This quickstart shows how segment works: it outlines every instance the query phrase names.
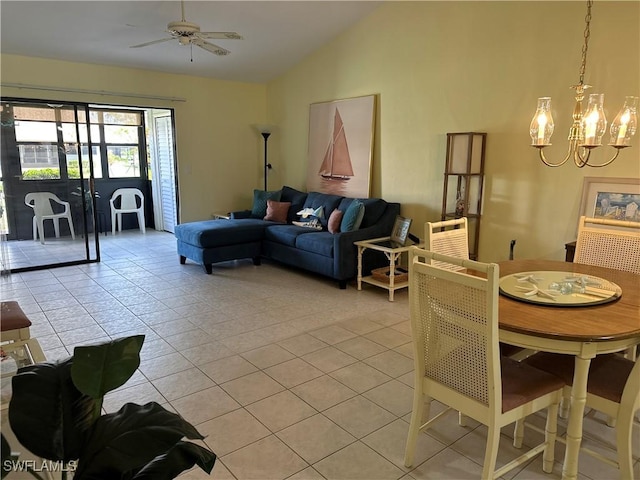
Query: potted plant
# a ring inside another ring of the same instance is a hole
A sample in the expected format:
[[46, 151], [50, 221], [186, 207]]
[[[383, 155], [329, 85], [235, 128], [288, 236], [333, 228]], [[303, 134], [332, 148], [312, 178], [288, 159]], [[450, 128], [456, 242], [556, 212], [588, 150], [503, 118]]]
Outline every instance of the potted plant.
[[[73, 480], [104, 479], [158, 480], [173, 479], [183, 471], [197, 465], [209, 474], [217, 456], [210, 450], [182, 438], [202, 440], [204, 438], [192, 425], [177, 414], [168, 411], [155, 402], [139, 405], [127, 402], [118, 412], [101, 415], [104, 395], [124, 384], [138, 368], [140, 361], [139, 354], [144, 341], [144, 334], [88, 346], [75, 347], [73, 356], [64, 360], [31, 365], [19, 369], [12, 381], [13, 392], [9, 408], [9, 421], [18, 441], [35, 455], [54, 462], [63, 462], [62, 479], [66, 479], [68, 470], [74, 470]], [[11, 459], [4, 435], [2, 441], [2, 478], [10, 473]], [[35, 478], [40, 478], [36, 472], [32, 472]]]
[[[84, 189], [84, 200], [85, 210], [88, 211], [90, 210], [92, 203], [92, 198], [90, 189]], [[72, 190], [71, 195], [78, 197], [82, 197], [82, 189], [79, 185], [74, 192]], [[95, 198], [101, 198], [99, 192], [95, 190]], [[78, 200], [81, 201], [81, 199]]]

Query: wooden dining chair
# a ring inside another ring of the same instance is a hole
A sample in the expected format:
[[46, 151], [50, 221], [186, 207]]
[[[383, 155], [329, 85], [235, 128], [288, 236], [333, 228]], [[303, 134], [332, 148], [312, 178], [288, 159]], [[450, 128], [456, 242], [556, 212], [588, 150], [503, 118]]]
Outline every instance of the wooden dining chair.
[[[640, 222], [623, 221], [605, 218], [594, 218], [581, 216], [579, 222], [575, 253], [573, 262], [631, 272], [640, 275]], [[636, 348], [632, 347], [626, 351], [626, 357], [632, 360], [636, 357]]]
[[[482, 479], [497, 478], [543, 452], [543, 470], [550, 473], [553, 466], [558, 407], [564, 384], [559, 378], [499, 354], [498, 335], [498, 287], [499, 268], [497, 264], [489, 264], [447, 256], [413, 247], [410, 251], [409, 274], [409, 290], [411, 325], [414, 350], [414, 399], [404, 461], [407, 468], [412, 465], [419, 433], [428, 429], [447, 412], [454, 409], [489, 427], [484, 459]], [[545, 441], [496, 470], [501, 427], [547, 407]], [[430, 403], [434, 399], [450, 408], [430, 419]], [[482, 273], [486, 278], [471, 275], [457, 269], [469, 269]], [[434, 262], [450, 264], [450, 269], [435, 267]]]
[[[468, 226], [468, 221], [466, 217], [436, 222], [426, 222], [425, 227], [425, 249], [437, 253], [464, 259], [469, 259]], [[518, 347], [506, 344], [500, 344], [500, 349], [502, 354], [520, 360], [534, 353], [533, 351]], [[442, 262], [433, 262], [432, 265], [442, 268], [456, 270], [460, 270], [460, 267]], [[461, 416], [460, 421], [460, 425], [464, 425], [464, 420]]]
[[26, 349], [26, 353], [30, 357], [30, 363], [37, 363], [46, 361], [46, 358], [38, 341], [30, 335], [30, 327], [32, 323], [16, 301], [8, 301], [4, 302], [0, 302], [0, 347], [4, 353], [8, 353], [12, 351], [21, 351], [22, 348]]
[[578, 263], [603, 267], [640, 274], [640, 222], [623, 221], [604, 218], [593, 218], [582, 216], [579, 221], [577, 238], [574, 259], [574, 263]]
[[[468, 222], [466, 217], [459, 218], [437, 222], [427, 222], [425, 225], [425, 249], [431, 251], [445, 255], [469, 260], [468, 226]], [[434, 262], [433, 264], [440, 267], [459, 271], [460, 267], [446, 263], [438, 263]]]
[[[615, 420], [617, 458], [614, 460], [583, 446], [582, 451], [619, 469], [622, 479], [633, 480], [632, 436], [636, 414], [640, 409], [640, 357], [634, 361], [614, 354], [596, 356], [591, 362], [588, 377], [586, 406], [601, 412]], [[523, 360], [526, 364], [560, 377], [565, 383], [564, 393], [565, 397], [570, 395], [574, 372], [574, 356], [542, 352]], [[514, 446], [521, 445], [524, 432], [524, 422], [517, 422]]]

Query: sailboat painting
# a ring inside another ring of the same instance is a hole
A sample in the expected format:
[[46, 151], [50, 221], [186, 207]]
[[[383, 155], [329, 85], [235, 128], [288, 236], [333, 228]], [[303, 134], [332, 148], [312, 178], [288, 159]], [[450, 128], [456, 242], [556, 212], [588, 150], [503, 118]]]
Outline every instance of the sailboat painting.
[[309, 133], [309, 152], [307, 178], [307, 190], [352, 197], [369, 198], [375, 110], [375, 95], [313, 104], [310, 108]]
[[354, 174], [349, 154], [349, 151], [343, 122], [337, 107], [336, 106], [334, 119], [333, 134], [326, 151], [323, 161], [318, 172], [323, 178], [335, 180], [349, 180]]

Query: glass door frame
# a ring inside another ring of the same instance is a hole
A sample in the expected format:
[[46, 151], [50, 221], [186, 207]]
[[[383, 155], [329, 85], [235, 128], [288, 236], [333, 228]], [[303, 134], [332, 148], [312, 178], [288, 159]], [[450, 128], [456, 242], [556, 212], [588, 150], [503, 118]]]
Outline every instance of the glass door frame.
[[[46, 106], [52, 108], [72, 107], [75, 132], [75, 141], [64, 141], [62, 130], [62, 120], [60, 114], [56, 113], [55, 120], [57, 135], [57, 148], [64, 151], [63, 155], [64, 161], [62, 165], [58, 159], [59, 179], [51, 179], [66, 183], [66, 187], [71, 195], [70, 180], [79, 180], [78, 192], [72, 192], [80, 197], [81, 220], [81, 234], [84, 239], [85, 258], [81, 259], [13, 268], [10, 264], [7, 272], [12, 273], [100, 262], [99, 232], [97, 230], [97, 217], [91, 132], [90, 104], [82, 102], [45, 100], [25, 98], [3, 97], [0, 100], [2, 107], [2, 129], [12, 129], [12, 135], [2, 135], [2, 179], [4, 192], [9, 191], [9, 195], [13, 202], [19, 203], [25, 188], [23, 182], [34, 182], [43, 180], [24, 180], [21, 158], [15, 133], [15, 119], [13, 113], [13, 106]], [[79, 178], [69, 179], [66, 153], [71, 145], [75, 147], [78, 160]], [[7, 203], [6, 213], [9, 232], [14, 231], [9, 237], [16, 236], [19, 223], [18, 205], [14, 204], [10, 207]], [[85, 160], [82, 152], [83, 140], [81, 129], [86, 124], [87, 157], [89, 178], [85, 176]], [[90, 240], [89, 227], [92, 227], [94, 240]], [[80, 118], [81, 112], [87, 122], [81, 123]], [[34, 144], [39, 144], [35, 139]], [[95, 253], [94, 259], [91, 253]], [[90, 211], [91, 215], [86, 214]]]

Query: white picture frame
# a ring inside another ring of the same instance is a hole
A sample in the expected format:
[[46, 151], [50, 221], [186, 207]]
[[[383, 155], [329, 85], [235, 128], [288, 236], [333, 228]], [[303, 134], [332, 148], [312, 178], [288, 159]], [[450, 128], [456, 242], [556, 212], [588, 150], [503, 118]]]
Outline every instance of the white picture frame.
[[627, 221], [640, 222], [640, 178], [602, 177], [584, 177], [580, 211], [580, 216], [599, 218], [608, 218]]

